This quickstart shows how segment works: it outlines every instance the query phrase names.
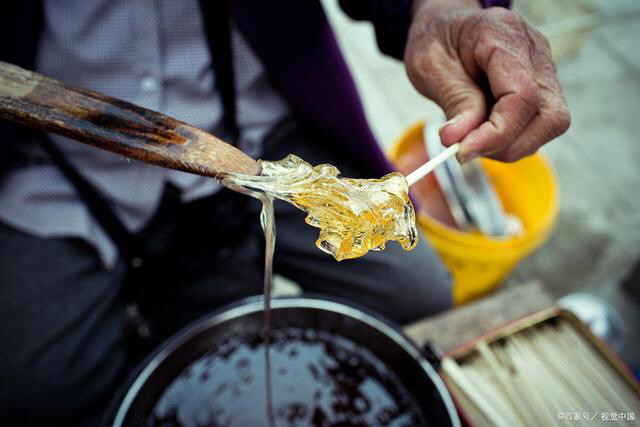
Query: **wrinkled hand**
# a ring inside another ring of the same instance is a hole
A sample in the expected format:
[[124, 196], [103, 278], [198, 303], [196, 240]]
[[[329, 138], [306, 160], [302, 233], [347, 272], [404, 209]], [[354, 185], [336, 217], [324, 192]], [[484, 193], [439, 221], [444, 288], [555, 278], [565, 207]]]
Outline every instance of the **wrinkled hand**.
[[414, 15], [405, 52], [405, 63], [408, 76], [417, 90], [440, 105], [444, 110], [449, 120], [441, 129], [442, 142], [446, 145], [462, 142], [458, 158], [464, 162], [481, 155], [504, 161], [514, 161], [533, 153], [542, 145], [565, 132], [570, 125], [570, 116], [556, 73], [547, 39], [521, 19], [516, 13], [502, 8], [481, 9], [477, 0], [414, 0]]

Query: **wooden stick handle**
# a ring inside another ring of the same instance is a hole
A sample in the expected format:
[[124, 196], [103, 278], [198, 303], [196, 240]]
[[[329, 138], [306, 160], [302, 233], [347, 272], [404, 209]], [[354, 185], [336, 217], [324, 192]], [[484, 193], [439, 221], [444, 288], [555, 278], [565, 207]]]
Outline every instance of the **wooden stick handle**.
[[73, 87], [5, 62], [0, 62], [0, 117], [42, 130], [60, 134], [87, 144], [131, 158], [161, 166], [207, 176], [216, 176], [220, 173], [232, 172], [255, 175], [260, 173], [260, 166], [251, 158], [239, 150], [208, 133], [167, 116], [105, 95], [84, 89]]

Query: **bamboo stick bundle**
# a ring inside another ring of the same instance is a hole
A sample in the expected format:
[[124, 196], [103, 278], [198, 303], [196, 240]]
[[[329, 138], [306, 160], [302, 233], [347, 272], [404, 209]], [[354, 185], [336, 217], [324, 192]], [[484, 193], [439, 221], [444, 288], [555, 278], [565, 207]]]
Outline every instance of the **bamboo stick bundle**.
[[560, 319], [555, 323], [548, 322], [509, 335], [496, 342], [478, 341], [473, 353], [467, 355], [459, 364], [450, 358], [445, 358], [442, 365], [446, 377], [451, 381], [453, 394], [462, 393], [466, 398], [460, 401], [467, 412], [474, 422], [479, 419], [478, 427], [486, 425], [535, 426], [557, 424], [562, 417], [575, 414], [591, 424], [622, 425], [637, 425], [632, 421], [621, 418], [614, 420], [599, 416], [614, 412], [640, 416], [640, 398], [614, 367], [607, 363], [600, 350], [577, 332], [567, 320]]

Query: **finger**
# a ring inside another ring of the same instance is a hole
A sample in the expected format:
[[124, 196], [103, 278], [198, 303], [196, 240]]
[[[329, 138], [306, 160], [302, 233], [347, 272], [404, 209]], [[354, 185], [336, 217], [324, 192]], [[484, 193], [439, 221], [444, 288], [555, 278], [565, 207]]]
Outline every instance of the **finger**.
[[[483, 123], [475, 130], [469, 133], [462, 141], [459, 157], [460, 161], [466, 161], [479, 155], [488, 155], [501, 151], [516, 140], [539, 111], [540, 105], [540, 95], [538, 86], [534, 78], [534, 71], [527, 52], [521, 52], [504, 48], [501, 37], [488, 38], [483, 37], [476, 50], [476, 60], [480, 68], [486, 73], [492, 93], [496, 100], [487, 121]], [[526, 46], [526, 43], [517, 43], [511, 42], [511, 45]]]
[[503, 161], [515, 161], [532, 154], [543, 145], [564, 133], [570, 127], [570, 116], [566, 101], [556, 74], [556, 70], [552, 60], [548, 41], [542, 34], [533, 29], [528, 29], [528, 34], [535, 49], [531, 62], [534, 68], [541, 96], [541, 106], [539, 114], [534, 118], [514, 144], [490, 157]]
[[406, 69], [415, 71], [409, 73], [409, 78], [418, 91], [442, 107], [449, 121], [441, 128], [441, 138], [444, 145], [449, 145], [461, 140], [472, 130], [476, 128], [486, 119], [487, 111], [487, 101], [485, 95], [479, 86], [468, 76], [459, 60], [445, 51], [441, 44], [433, 44], [425, 49], [425, 53], [417, 56], [418, 63]]
[[506, 148], [488, 157], [505, 162], [513, 162], [521, 159], [534, 153], [543, 145], [561, 135], [568, 129], [570, 122], [570, 117], [567, 109], [559, 106], [555, 103], [545, 101], [540, 113], [536, 116], [522, 133], [518, 140]]

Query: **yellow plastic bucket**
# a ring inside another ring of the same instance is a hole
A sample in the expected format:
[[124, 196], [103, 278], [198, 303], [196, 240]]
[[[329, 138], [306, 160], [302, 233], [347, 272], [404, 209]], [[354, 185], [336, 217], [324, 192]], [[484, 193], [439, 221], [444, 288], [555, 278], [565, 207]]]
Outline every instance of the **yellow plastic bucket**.
[[[481, 162], [502, 202], [504, 209], [520, 219], [524, 227], [524, 232], [516, 236], [505, 238], [497, 238], [470, 232], [464, 232], [445, 225], [423, 212], [419, 212], [417, 219], [418, 225], [439, 254], [453, 275], [454, 293], [455, 304], [463, 304], [491, 291], [508, 275], [520, 260], [529, 254], [546, 240], [556, 220], [558, 206], [556, 181], [552, 169], [542, 156], [537, 154], [513, 163], [504, 163], [482, 158]], [[423, 144], [423, 121], [412, 126], [396, 140], [389, 154], [390, 159], [394, 162], [404, 153], [416, 144]]]

